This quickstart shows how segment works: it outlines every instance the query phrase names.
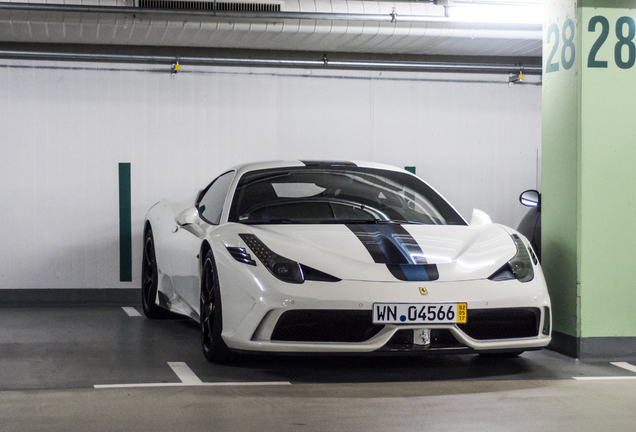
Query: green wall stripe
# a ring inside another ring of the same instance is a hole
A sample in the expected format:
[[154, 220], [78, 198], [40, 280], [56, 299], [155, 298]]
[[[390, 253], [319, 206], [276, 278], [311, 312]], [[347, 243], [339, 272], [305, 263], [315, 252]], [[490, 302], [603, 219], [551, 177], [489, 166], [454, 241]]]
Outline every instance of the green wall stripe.
[[120, 239], [120, 281], [125, 282], [132, 282], [132, 250], [131, 205], [131, 163], [119, 163], [119, 217]]
[[416, 167], [414, 166], [405, 166], [405, 170], [412, 173], [412, 174], [416, 174]]

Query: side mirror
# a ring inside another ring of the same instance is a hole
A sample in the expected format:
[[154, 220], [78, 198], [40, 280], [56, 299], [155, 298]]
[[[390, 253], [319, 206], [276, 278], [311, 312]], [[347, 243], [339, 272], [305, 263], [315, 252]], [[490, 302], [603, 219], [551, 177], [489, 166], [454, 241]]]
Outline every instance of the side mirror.
[[175, 221], [178, 226], [190, 232], [198, 237], [202, 237], [205, 235], [205, 231], [200, 225], [201, 220], [199, 216], [198, 211], [195, 207], [191, 207], [181, 212], [175, 217]]
[[195, 200], [195, 206], [198, 206], [202, 198], [202, 197], [207, 190], [207, 188], [205, 189], [201, 189], [197, 194]]
[[528, 207], [540, 208], [540, 195], [538, 191], [534, 190], [526, 190], [520, 195], [519, 199], [521, 204]]
[[489, 224], [493, 223], [492, 222], [491, 218], [484, 212], [480, 210], [474, 208], [470, 222], [470, 226], [479, 226]]

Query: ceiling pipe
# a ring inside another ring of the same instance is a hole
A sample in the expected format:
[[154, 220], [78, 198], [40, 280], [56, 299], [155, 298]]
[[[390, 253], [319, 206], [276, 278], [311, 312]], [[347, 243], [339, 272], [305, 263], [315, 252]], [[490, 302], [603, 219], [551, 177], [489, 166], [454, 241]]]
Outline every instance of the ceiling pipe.
[[116, 62], [125, 63], [144, 63], [172, 65], [177, 60], [182, 64], [218, 66], [285, 67], [308, 68], [361, 69], [375, 69], [405, 71], [409, 71], [495, 73], [517, 73], [521, 70], [527, 74], [540, 75], [542, 70], [540, 65], [456, 63], [393, 61], [330, 59], [325, 55], [322, 59], [288, 59], [223, 57], [181, 56], [151, 55], [54, 52], [38, 51], [0, 50], [0, 58], [6, 58], [34, 60], [70, 61]]
[[228, 11], [209, 10], [204, 11], [194, 10], [171, 10], [129, 7], [93, 6], [32, 3], [16, 3], [0, 2], [0, 10], [36, 12], [49, 12], [99, 14], [107, 13], [116, 14], [124, 14], [184, 17], [195, 17], [213, 19], [236, 20], [242, 19], [249, 20], [264, 20], [271, 21], [294, 20], [314, 20], [387, 22], [443, 24], [464, 25], [478, 25], [483, 28], [493, 27], [498, 29], [506, 28], [538, 31], [542, 30], [542, 24], [528, 23], [521, 24], [491, 23], [476, 22], [468, 19], [458, 19], [441, 16], [415, 15], [403, 15], [395, 13], [383, 14], [330, 13], [316, 12], [290, 12], [286, 11], [274, 12]]

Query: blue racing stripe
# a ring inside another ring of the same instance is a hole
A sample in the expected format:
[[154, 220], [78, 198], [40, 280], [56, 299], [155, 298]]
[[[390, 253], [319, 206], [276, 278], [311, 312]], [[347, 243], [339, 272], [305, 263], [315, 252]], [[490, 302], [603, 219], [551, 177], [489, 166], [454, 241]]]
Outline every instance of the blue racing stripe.
[[436, 264], [387, 264], [387, 267], [394, 277], [399, 280], [408, 281], [434, 281], [439, 279], [439, 273]]

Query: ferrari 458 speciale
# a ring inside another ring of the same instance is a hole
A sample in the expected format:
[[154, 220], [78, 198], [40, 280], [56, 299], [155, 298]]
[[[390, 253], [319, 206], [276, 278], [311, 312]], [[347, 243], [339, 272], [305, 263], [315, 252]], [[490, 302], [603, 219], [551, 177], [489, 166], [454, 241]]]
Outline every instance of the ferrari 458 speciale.
[[488, 216], [476, 209], [469, 224], [434, 188], [406, 170], [375, 163], [316, 161], [292, 161], [248, 164], [226, 170], [186, 203], [160, 201], [149, 210], [145, 219], [142, 276], [143, 313], [152, 319], [179, 313], [200, 323], [203, 353], [211, 362], [228, 362], [239, 352], [314, 353], [361, 353], [450, 352], [518, 354], [525, 350], [540, 349], [551, 341], [550, 298], [541, 268], [528, 240], [513, 229], [491, 222]]

